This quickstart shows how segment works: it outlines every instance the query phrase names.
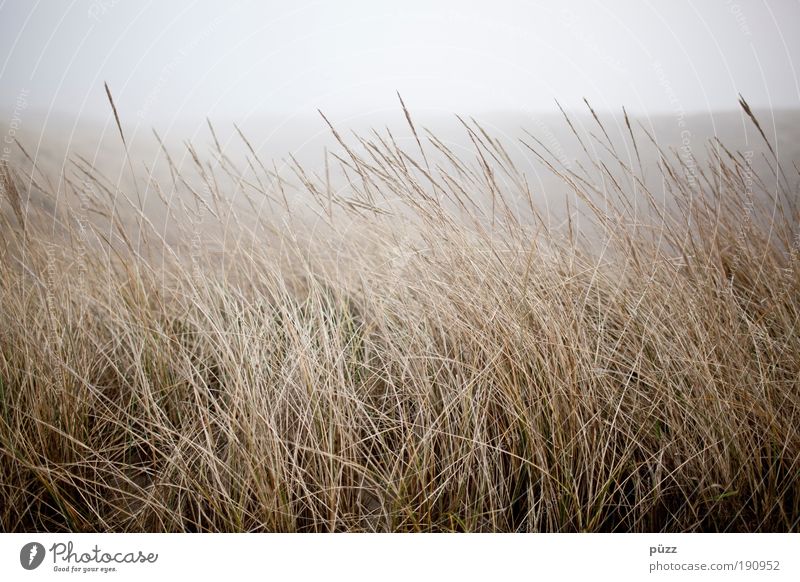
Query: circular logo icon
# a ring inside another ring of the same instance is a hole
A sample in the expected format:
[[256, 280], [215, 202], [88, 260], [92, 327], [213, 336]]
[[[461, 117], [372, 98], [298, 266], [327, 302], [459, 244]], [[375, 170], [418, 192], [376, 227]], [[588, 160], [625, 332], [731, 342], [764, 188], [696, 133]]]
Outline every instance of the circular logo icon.
[[23, 568], [27, 570], [33, 570], [40, 566], [45, 557], [45, 549], [43, 545], [37, 542], [30, 542], [23, 546], [20, 552], [20, 562]]

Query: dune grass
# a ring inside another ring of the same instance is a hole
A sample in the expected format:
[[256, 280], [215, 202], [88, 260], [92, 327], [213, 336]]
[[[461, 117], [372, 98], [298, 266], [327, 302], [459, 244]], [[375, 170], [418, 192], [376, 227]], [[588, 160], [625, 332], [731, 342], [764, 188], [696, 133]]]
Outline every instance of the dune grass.
[[[534, 135], [519, 145], [547, 171], [557, 173], [572, 196], [560, 224], [545, 214], [542, 199], [499, 142], [472, 121], [463, 121], [475, 151], [460, 156], [410, 121], [414, 138], [402, 147], [389, 132], [346, 140], [331, 126], [342, 147], [317, 173], [295, 166], [289, 177], [250, 154], [246, 168], [237, 167], [217, 144], [208, 163], [196, 158], [192, 178], [170, 160], [171, 184], [141, 180], [126, 192], [78, 157], [58, 183], [29, 166], [4, 167], [0, 247], [0, 529], [8, 531], [798, 531], [800, 453], [800, 259], [797, 172], [755, 176], [746, 157], [712, 141], [709, 162], [690, 169], [682, 157], [665, 151], [647, 181], [636, 158], [657, 143], [630, 120], [629, 140], [613, 144], [599, 127], [585, 144], [593, 163], [566, 167]], [[172, 207], [165, 220], [139, 212], [142, 196], [160, 196]]]

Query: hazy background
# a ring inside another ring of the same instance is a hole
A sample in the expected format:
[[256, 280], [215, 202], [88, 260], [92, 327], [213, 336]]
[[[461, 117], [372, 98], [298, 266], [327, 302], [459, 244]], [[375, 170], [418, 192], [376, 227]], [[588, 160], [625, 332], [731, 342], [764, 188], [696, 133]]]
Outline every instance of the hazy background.
[[7, 0], [0, 4], [0, 98], [7, 108], [24, 89], [31, 109], [99, 117], [106, 109], [102, 83], [107, 80], [127, 118], [161, 124], [178, 119], [303, 115], [321, 108], [335, 115], [358, 115], [396, 107], [395, 91], [400, 91], [415, 110], [476, 113], [488, 110], [550, 111], [555, 97], [568, 107], [577, 106], [585, 96], [599, 109], [615, 109], [622, 105], [638, 113], [673, 112], [678, 101], [687, 112], [733, 108], [739, 91], [756, 107], [791, 108], [800, 104], [796, 62], [800, 53], [800, 4], [795, 0], [725, 0], [652, 2], [639, 0], [549, 2], [537, 1], [359, 1], [311, 2], [259, 1]]
[[[515, 155], [524, 160], [526, 151], [515, 141], [524, 126], [568, 159], [579, 151], [565, 130], [553, 100], [557, 99], [583, 129], [592, 123], [582, 99], [587, 98], [615, 132], [623, 133], [622, 105], [666, 145], [685, 146], [702, 159], [706, 138], [718, 134], [733, 148], [751, 148], [760, 140], [736, 104], [740, 92], [756, 110], [782, 159], [798, 160], [800, 89], [797, 73], [800, 45], [800, 2], [793, 0], [673, 0], [661, 2], [634, 0], [548, 2], [498, 0], [285, 2], [257, 1], [0, 0], [0, 128], [5, 139], [18, 138], [38, 162], [62, 167], [68, 151], [81, 151], [95, 164], [124, 172], [118, 137], [102, 83], [109, 83], [136, 158], [149, 164], [159, 155], [150, 129], [155, 127], [168, 143], [180, 148], [183, 139], [207, 148], [211, 140], [205, 118], [213, 119], [224, 147], [234, 147], [236, 122], [266, 157], [283, 158], [290, 152], [313, 168], [322, 164], [321, 150], [332, 142], [316, 110], [321, 108], [338, 127], [361, 129], [390, 125], [405, 140], [398, 91], [418, 121], [436, 131], [453, 149], [466, 151], [469, 143], [452, 114], [475, 115], [494, 133], [511, 141]], [[536, 175], [545, 191], [547, 178]]]

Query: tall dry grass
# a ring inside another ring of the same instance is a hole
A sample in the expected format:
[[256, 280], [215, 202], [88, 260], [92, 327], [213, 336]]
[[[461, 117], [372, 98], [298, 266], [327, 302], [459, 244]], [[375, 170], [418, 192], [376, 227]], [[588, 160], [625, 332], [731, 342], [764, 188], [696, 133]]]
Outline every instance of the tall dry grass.
[[[126, 193], [80, 157], [56, 184], [29, 165], [4, 169], [0, 288], [0, 521], [3, 531], [798, 531], [800, 448], [800, 268], [796, 170], [780, 169], [772, 176], [755, 176], [746, 157], [712, 142], [710, 163], [692, 169], [675, 153], [661, 152], [657, 185], [644, 179], [638, 154], [658, 143], [630, 121], [627, 143], [613, 143], [599, 127], [585, 150], [600, 151], [591, 164], [565, 168], [534, 136], [524, 142], [531, 157], [559, 176], [574, 196], [562, 225], [554, 226], [542, 209], [542, 198], [514, 166], [504, 146], [473, 122], [463, 122], [475, 152], [461, 157], [412, 124], [414, 139], [404, 148], [387, 132], [346, 140], [332, 128], [343, 149], [315, 173], [297, 166], [285, 177], [252, 153], [245, 168], [238, 167], [217, 144], [209, 163], [192, 151], [197, 170], [188, 178], [168, 157], [172, 178], [168, 184], [141, 183]], [[171, 213], [158, 219], [136, 210], [145, 196], [161, 196]], [[347, 180], [335, 187], [333, 173]]]

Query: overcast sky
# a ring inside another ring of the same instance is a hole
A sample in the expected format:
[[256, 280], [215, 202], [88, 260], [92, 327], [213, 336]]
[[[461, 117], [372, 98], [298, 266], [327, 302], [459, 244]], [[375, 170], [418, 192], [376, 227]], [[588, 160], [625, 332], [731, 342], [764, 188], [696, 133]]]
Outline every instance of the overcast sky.
[[206, 116], [217, 119], [314, 114], [317, 108], [336, 114], [356, 115], [397, 109], [396, 90], [417, 113], [479, 113], [492, 110], [552, 111], [554, 98], [572, 108], [585, 96], [599, 109], [617, 110], [623, 105], [634, 111], [648, 113], [734, 109], [739, 91], [756, 107], [800, 107], [800, 3], [796, 0], [645, 1], [641, 0], [551, 2], [494, 0], [422, 1], [270, 1], [0, 0], [0, 110], [12, 110], [22, 95], [28, 109], [80, 116], [108, 115], [103, 84], [107, 80], [125, 117], [153, 124]]

